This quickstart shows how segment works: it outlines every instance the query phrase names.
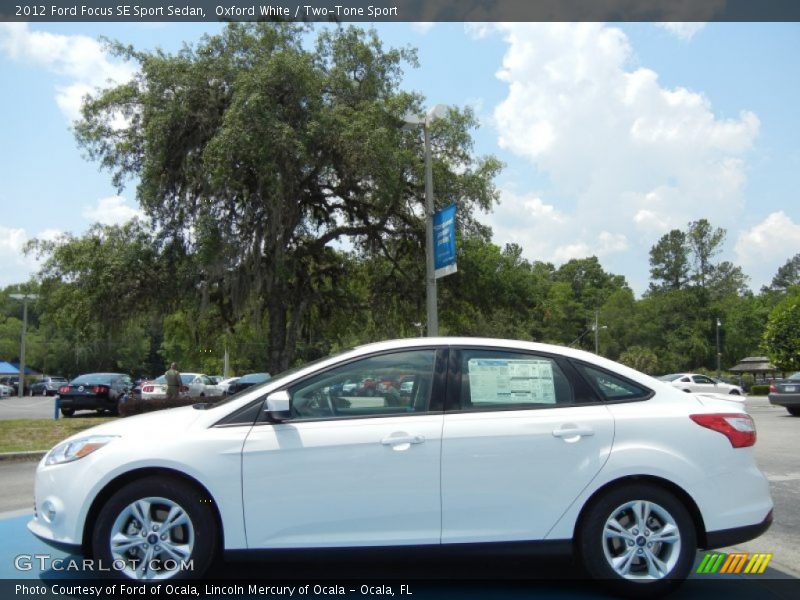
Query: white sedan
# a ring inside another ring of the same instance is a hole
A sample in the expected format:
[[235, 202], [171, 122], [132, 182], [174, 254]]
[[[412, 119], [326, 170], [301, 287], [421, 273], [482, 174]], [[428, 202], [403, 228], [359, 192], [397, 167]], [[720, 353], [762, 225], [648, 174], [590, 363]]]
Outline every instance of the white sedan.
[[[691, 571], [696, 550], [729, 546], [757, 537], [771, 525], [773, 505], [767, 480], [757, 467], [753, 451], [756, 435], [753, 419], [737, 403], [689, 394], [619, 364], [579, 350], [518, 341], [466, 338], [415, 338], [363, 346], [286, 373], [215, 404], [200, 404], [109, 422], [73, 436], [52, 449], [37, 466], [34, 516], [27, 527], [45, 542], [94, 558], [93, 564], [133, 579], [166, 579], [179, 576], [201, 577], [218, 552], [391, 546], [448, 548], [470, 543], [504, 550], [539, 544], [551, 550], [575, 550], [590, 574], [619, 593], [662, 593], [678, 585]], [[367, 378], [411, 382], [409, 393], [363, 396], [343, 384]]]
[[738, 395], [743, 396], [745, 391], [739, 386], [733, 385], [718, 381], [705, 375], [692, 373], [676, 373], [662, 376], [658, 378], [687, 393], [724, 394]]
[[[210, 377], [204, 374], [192, 373], [186, 373], [180, 372], [182, 384], [179, 392], [181, 397], [202, 398], [212, 398], [222, 396], [223, 392], [219, 384], [215, 384]], [[162, 400], [166, 398], [167, 392], [166, 376], [164, 374], [152, 381], [145, 382], [142, 386], [141, 391], [141, 396], [142, 400]]]

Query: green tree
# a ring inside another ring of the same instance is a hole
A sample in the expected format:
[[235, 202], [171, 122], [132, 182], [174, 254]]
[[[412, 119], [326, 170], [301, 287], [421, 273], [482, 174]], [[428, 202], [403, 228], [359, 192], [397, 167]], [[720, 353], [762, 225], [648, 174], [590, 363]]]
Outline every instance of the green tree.
[[658, 371], [658, 357], [651, 349], [640, 346], [632, 346], [626, 350], [620, 355], [619, 362], [639, 371], [648, 374], [656, 374]]
[[780, 369], [784, 371], [793, 371], [800, 370], [800, 287], [789, 288], [789, 295], [774, 308], [769, 316], [764, 334], [764, 345], [771, 361]]
[[689, 223], [686, 235], [686, 239], [693, 264], [693, 271], [692, 278], [700, 286], [704, 287], [714, 267], [711, 261], [720, 251], [727, 233], [724, 229], [712, 227], [708, 220], [701, 219]]
[[784, 292], [793, 286], [800, 285], [800, 252], [787, 260], [785, 264], [780, 267], [773, 278], [769, 287], [765, 289], [777, 292]]
[[689, 280], [689, 257], [687, 235], [682, 231], [674, 229], [660, 238], [650, 251], [650, 261], [651, 289], [665, 289], [678, 290], [683, 288]]
[[[245, 314], [252, 313], [256, 322], [267, 319], [268, 351], [264, 366], [276, 373], [291, 364], [308, 316], [323, 303], [342, 262], [330, 244], [346, 240], [366, 255], [382, 254], [398, 265], [404, 252], [422, 260], [423, 167], [420, 130], [403, 131], [401, 116], [408, 111], [421, 112], [422, 98], [399, 91], [403, 64], [417, 64], [414, 51], [383, 48], [376, 34], [351, 27], [321, 31], [313, 51], [303, 47], [305, 29], [291, 23], [230, 24], [224, 31], [174, 55], [113, 45], [114, 52], [139, 64], [138, 76], [131, 83], [103, 91], [84, 104], [83, 119], [76, 127], [78, 142], [112, 174], [114, 183], [121, 187], [128, 178], [138, 178], [137, 199], [165, 237], [178, 241], [195, 258], [210, 298], [229, 329]], [[461, 231], [477, 231], [481, 227], [471, 219], [473, 206], [488, 209], [497, 198], [492, 179], [501, 166], [494, 158], [473, 158], [470, 131], [476, 122], [470, 111], [451, 110], [448, 117], [431, 125], [435, 184], [438, 205], [458, 204]], [[120, 115], [127, 118], [126, 126], [119, 128]]]

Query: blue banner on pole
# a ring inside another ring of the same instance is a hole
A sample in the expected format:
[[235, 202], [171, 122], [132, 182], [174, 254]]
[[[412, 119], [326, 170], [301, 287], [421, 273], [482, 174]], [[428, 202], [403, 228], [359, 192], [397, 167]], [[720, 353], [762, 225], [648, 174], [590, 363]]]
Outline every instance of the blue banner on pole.
[[454, 204], [434, 214], [433, 219], [434, 252], [435, 272], [435, 278], [437, 279], [453, 273], [457, 271], [455, 215], [456, 213], [456, 205]]

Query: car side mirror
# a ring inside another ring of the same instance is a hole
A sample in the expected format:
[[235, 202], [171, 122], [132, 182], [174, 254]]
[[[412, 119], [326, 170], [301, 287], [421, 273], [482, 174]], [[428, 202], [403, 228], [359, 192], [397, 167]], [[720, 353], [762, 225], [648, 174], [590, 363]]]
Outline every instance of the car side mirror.
[[267, 397], [265, 410], [271, 419], [278, 422], [282, 421], [290, 417], [291, 405], [291, 397], [288, 391], [283, 390], [272, 393]]

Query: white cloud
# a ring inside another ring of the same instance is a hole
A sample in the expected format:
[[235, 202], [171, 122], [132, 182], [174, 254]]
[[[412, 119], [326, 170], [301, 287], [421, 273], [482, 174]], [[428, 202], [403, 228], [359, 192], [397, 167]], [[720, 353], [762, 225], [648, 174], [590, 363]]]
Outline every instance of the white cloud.
[[560, 264], [574, 258], [581, 258], [593, 255], [600, 257], [615, 254], [627, 250], [629, 246], [627, 237], [621, 233], [614, 233], [604, 230], [597, 235], [586, 229], [575, 229], [581, 227], [577, 219], [558, 210], [552, 205], [545, 203], [537, 194], [525, 194], [521, 195], [510, 189], [501, 189], [501, 202], [485, 220], [492, 227], [496, 244], [517, 243], [522, 247], [526, 258]]
[[800, 248], [800, 224], [796, 223], [781, 210], [770, 214], [760, 223], [747, 230], [740, 232], [735, 247], [736, 259], [753, 278], [753, 283], [757, 286], [768, 282], [780, 266], [796, 254]]
[[126, 199], [121, 196], [113, 196], [99, 199], [95, 206], [85, 206], [82, 212], [82, 216], [90, 221], [100, 223], [104, 225], [117, 225], [122, 224], [136, 217], [140, 218], [144, 218], [144, 213], [141, 211], [128, 205]]
[[662, 22], [660, 23], [656, 23], [656, 26], [661, 28], [676, 36], [683, 41], [689, 41], [700, 31], [707, 25], [703, 22]]
[[112, 61], [99, 42], [87, 36], [54, 34], [49, 32], [31, 30], [26, 23], [0, 23], [0, 52], [17, 61], [47, 70], [62, 78], [62, 82], [56, 86], [56, 102], [64, 114], [71, 122], [80, 117], [80, 104], [84, 95], [104, 86], [122, 83], [131, 79], [136, 70], [128, 63]]
[[[24, 248], [30, 239], [26, 231], [21, 228], [11, 228], [0, 225], [0, 287], [27, 281], [31, 276], [32, 272], [38, 271], [41, 263], [33, 254], [25, 255]], [[36, 236], [38, 239], [52, 241], [63, 235], [60, 230], [48, 229], [41, 232]]]
[[[559, 259], [580, 254], [621, 254], [631, 249], [629, 262], [638, 261], [638, 266], [627, 270], [644, 269], [648, 248], [665, 232], [699, 218], [710, 218], [716, 226], [733, 228], [742, 216], [746, 178], [746, 157], [758, 135], [761, 123], [756, 115], [743, 109], [735, 118], [719, 118], [714, 112], [710, 98], [684, 87], [665, 87], [654, 70], [633, 66], [635, 58], [629, 39], [619, 28], [597, 23], [517, 23], [485, 26], [473, 30], [473, 35], [485, 35], [487, 26], [500, 33], [508, 45], [497, 77], [507, 85], [507, 97], [494, 108], [493, 119], [501, 147], [523, 158], [549, 179], [554, 197], [566, 199], [573, 208], [560, 216], [571, 225], [558, 233], [565, 242], [550, 237], [549, 250], [540, 253]], [[505, 229], [494, 226], [500, 243]]]
[[415, 22], [411, 24], [412, 29], [416, 32], [423, 35], [428, 33], [432, 29], [433, 29], [436, 24], [435, 22]]

